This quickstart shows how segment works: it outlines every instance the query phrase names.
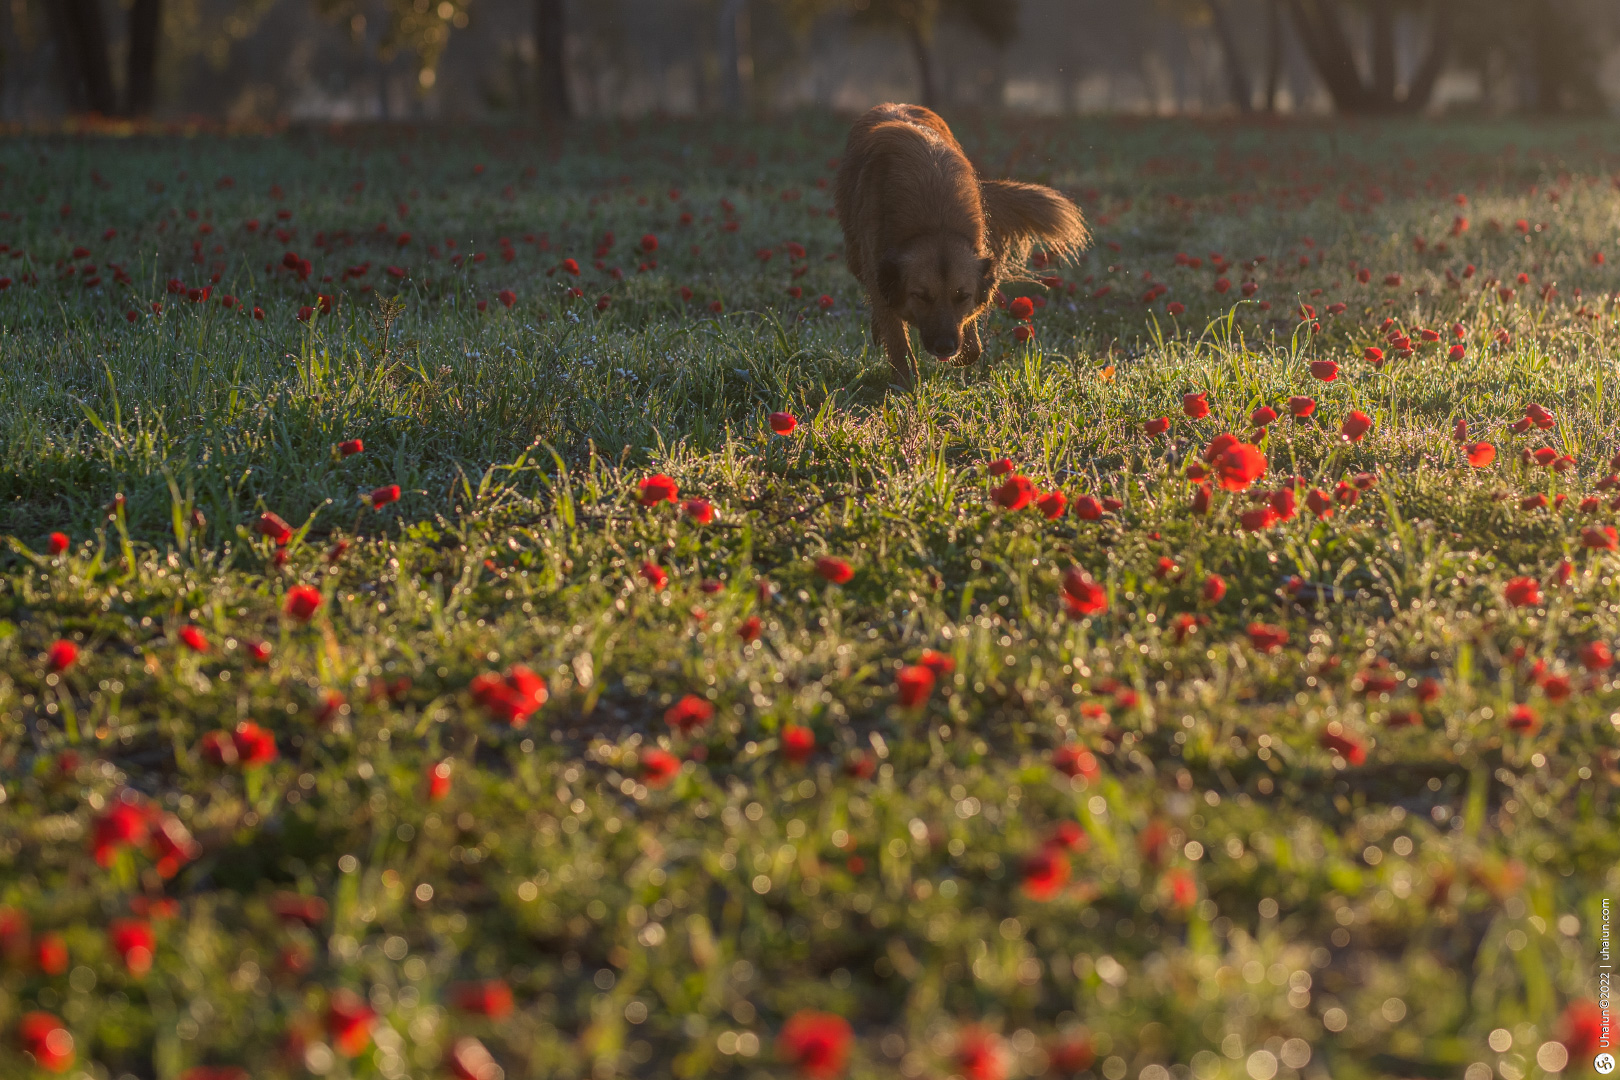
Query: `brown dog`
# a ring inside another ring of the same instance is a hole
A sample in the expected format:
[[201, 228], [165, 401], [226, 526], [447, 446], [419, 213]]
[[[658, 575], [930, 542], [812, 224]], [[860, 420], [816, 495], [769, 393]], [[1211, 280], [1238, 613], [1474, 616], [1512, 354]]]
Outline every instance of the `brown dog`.
[[837, 177], [836, 204], [845, 239], [847, 266], [869, 294], [874, 339], [883, 345], [900, 383], [910, 382], [912, 367], [908, 326], [918, 327], [924, 348], [942, 361], [977, 362], [982, 350], [977, 323], [1000, 282], [1022, 273], [1032, 247], [1038, 240], [1058, 258], [1073, 256], [1090, 241], [1081, 211], [1051, 188], [1013, 181], [981, 181], [945, 122], [934, 112], [918, 106], [885, 103], [870, 110], [852, 129]]

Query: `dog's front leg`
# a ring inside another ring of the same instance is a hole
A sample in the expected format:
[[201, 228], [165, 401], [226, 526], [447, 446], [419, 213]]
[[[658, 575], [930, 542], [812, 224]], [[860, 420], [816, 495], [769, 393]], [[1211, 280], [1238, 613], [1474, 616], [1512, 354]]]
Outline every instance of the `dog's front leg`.
[[874, 306], [872, 320], [874, 336], [882, 345], [891, 363], [896, 383], [903, 386], [910, 386], [913, 378], [913, 366], [909, 339], [906, 325], [897, 313], [880, 303]]
[[979, 319], [975, 318], [968, 323], [963, 329], [963, 341], [962, 346], [955, 361], [956, 365], [966, 367], [976, 364], [981, 357], [983, 348], [981, 338]]

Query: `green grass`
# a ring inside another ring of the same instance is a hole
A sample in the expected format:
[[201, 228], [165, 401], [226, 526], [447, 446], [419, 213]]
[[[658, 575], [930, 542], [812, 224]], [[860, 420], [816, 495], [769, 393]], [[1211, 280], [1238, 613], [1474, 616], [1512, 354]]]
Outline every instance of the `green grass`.
[[[61, 1017], [89, 1076], [173, 1080], [196, 1066], [238, 1064], [259, 1077], [438, 1077], [456, 1040], [477, 1037], [510, 1077], [791, 1075], [776, 1035], [802, 1009], [839, 1013], [855, 1032], [849, 1076], [1042, 1076], [1083, 1043], [1079, 1072], [1110, 1080], [1539, 1076], [1556, 1070], [1571, 1003], [1595, 998], [1600, 900], [1620, 893], [1620, 685], [1581, 666], [1584, 645], [1620, 641], [1616, 555], [1583, 547], [1583, 530], [1620, 517], [1598, 487], [1615, 452], [1620, 143], [1607, 125], [1253, 126], [964, 120], [963, 141], [986, 171], [1054, 182], [1081, 198], [1101, 242], [1081, 263], [1006, 290], [1043, 299], [1029, 347], [992, 311], [985, 364], [967, 371], [926, 366], [914, 391], [890, 388], [827, 212], [842, 122], [805, 116], [769, 126], [599, 125], [554, 146], [517, 131], [342, 130], [250, 139], [11, 139], [0, 150], [0, 459], [0, 903], [32, 928], [0, 936], [0, 1073], [28, 1075], [14, 1031], [31, 1009]], [[1216, 490], [1208, 516], [1193, 515], [1186, 463], [1264, 404], [1284, 414], [1264, 438], [1269, 490], [1296, 474], [1323, 491], [1367, 473], [1358, 502], [1251, 533], [1238, 524], [1250, 496]], [[93, 859], [95, 825], [121, 797], [171, 814], [196, 840], [170, 877], [144, 848]], [[1040, 488], [1121, 500], [1100, 522], [996, 508], [986, 465], [1006, 456]], [[475, 702], [471, 684], [517, 663], [547, 680], [550, 699], [516, 728]], [[1027, 861], [1066, 822], [1087, 834], [1056, 897], [1037, 901], [1021, 883]], [[202, 740], [247, 720], [274, 734], [277, 759], [254, 769], [209, 762]], [[148, 973], [131, 973], [107, 928], [167, 897]], [[366, 995], [379, 1019], [358, 1056], [338, 1054], [328, 1003], [342, 989]], [[658, 471], [717, 509], [712, 525], [636, 501], [637, 482]], [[924, 706], [900, 706], [895, 675], [931, 648], [955, 661]], [[1361, 358], [1389, 320], [1445, 338], [1376, 369]], [[1107, 588], [1108, 611], [1071, 619], [1061, 580], [1078, 565]], [[499, 1019], [456, 1007], [459, 983], [506, 982], [516, 1009]], [[1471, 470], [1451, 434], [1458, 418], [1499, 450], [1494, 466]], [[688, 693], [714, 704], [709, 724], [682, 735], [664, 717]], [[685, 761], [671, 784], [648, 788], [642, 760], [657, 746]], [[283, 563], [254, 525], [266, 510], [293, 524]], [[1052, 761], [1070, 743], [1094, 754], [1097, 773], [1070, 779]], [[1520, 450], [1547, 446], [1575, 459], [1564, 473], [1521, 464]], [[1503, 592], [1516, 576], [1543, 581], [1543, 602], [1515, 609]], [[34, 957], [46, 934], [65, 939], [70, 962], [52, 975]], [[283, 613], [300, 583], [324, 597], [308, 625]], [[962, 1057], [976, 1032], [996, 1036], [996, 1070]], [[50, 674], [46, 651], [60, 638], [78, 643], [79, 663]], [[1557, 417], [1550, 431], [1510, 432], [1532, 402]], [[815, 734], [808, 761], [781, 752], [789, 726]], [[826, 554], [855, 568], [841, 587], [815, 573]], [[325, 901], [302, 921], [284, 916], [290, 892]], [[1286, 631], [1281, 650], [1256, 650], [1253, 623]], [[1356, 444], [1338, 434], [1352, 409], [1374, 421]], [[358, 496], [395, 483], [403, 498], [373, 511]], [[1184, 419], [1181, 395], [1201, 389], [1213, 415]], [[450, 793], [427, 798], [429, 770], [448, 761]], [[1533, 734], [1506, 725], [1518, 703], [1539, 717]], [[787, 438], [765, 426], [776, 409], [801, 419]], [[1294, 423], [1283, 405], [1303, 393], [1318, 411]], [[1361, 746], [1360, 764], [1329, 747], [1329, 733]], [[1522, 510], [1536, 491], [1568, 502]]]

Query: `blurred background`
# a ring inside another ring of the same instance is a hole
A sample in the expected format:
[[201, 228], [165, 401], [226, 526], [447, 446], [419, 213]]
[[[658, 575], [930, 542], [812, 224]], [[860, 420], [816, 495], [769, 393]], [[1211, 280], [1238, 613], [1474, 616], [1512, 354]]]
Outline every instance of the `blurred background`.
[[1620, 111], [1620, 5], [1611, 0], [0, 0], [0, 123], [49, 124], [71, 115], [255, 125], [288, 121], [479, 119], [559, 124], [574, 119], [660, 115], [767, 115], [810, 106], [855, 111], [881, 99], [909, 99], [948, 109], [991, 108], [1046, 114], [1354, 114]]

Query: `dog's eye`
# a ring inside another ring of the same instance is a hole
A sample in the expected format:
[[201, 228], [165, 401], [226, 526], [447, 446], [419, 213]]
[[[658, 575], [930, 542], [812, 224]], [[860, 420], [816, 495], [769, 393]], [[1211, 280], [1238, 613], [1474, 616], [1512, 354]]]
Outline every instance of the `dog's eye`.
[[931, 302], [931, 298], [928, 293], [921, 291], [913, 292], [913, 298], [925, 304]]
[[969, 292], [966, 290], [957, 290], [954, 296], [955, 301], [959, 303], [967, 301], [970, 296]]

